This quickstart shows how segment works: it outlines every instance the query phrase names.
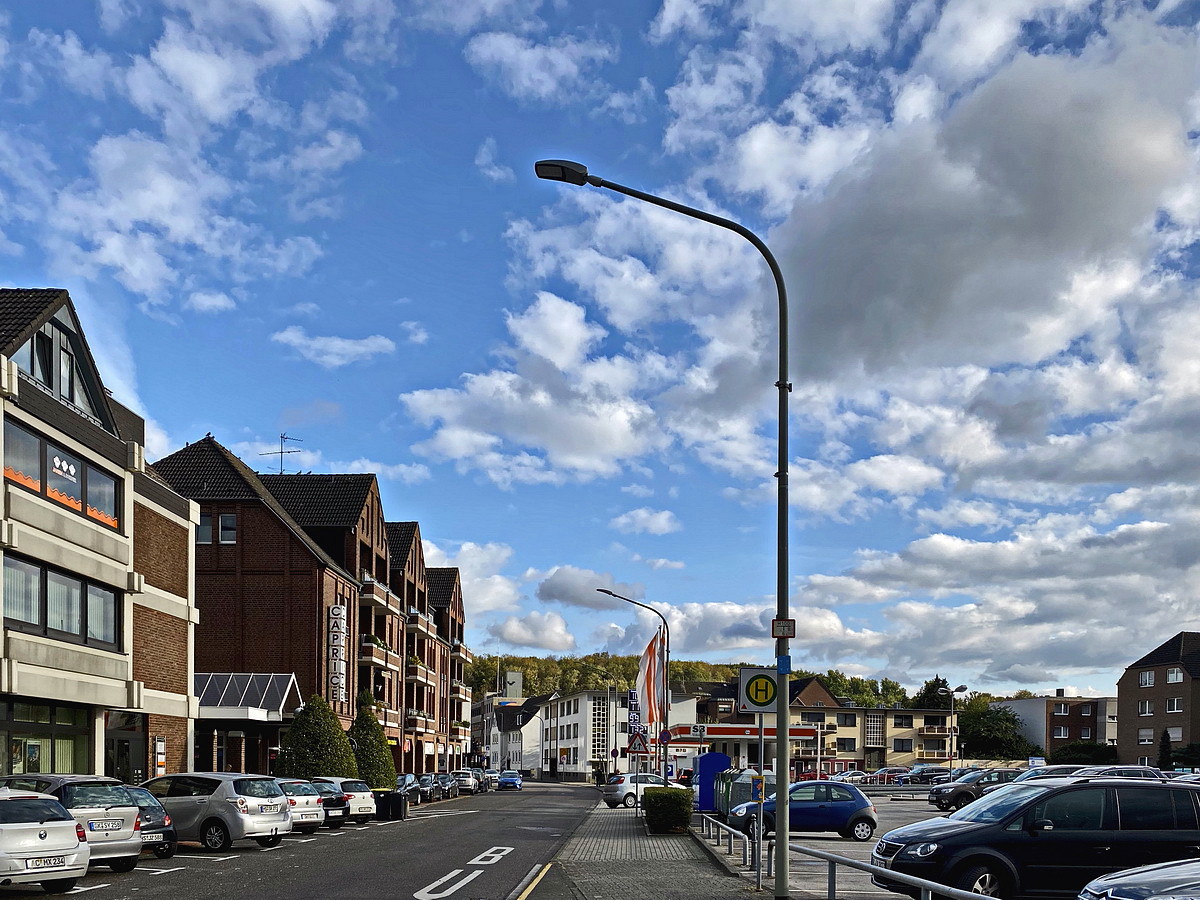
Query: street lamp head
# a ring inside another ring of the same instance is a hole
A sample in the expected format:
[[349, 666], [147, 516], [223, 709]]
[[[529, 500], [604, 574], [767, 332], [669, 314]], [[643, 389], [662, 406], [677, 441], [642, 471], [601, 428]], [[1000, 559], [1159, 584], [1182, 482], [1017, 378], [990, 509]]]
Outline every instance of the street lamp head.
[[535, 173], [537, 177], [546, 180], [564, 182], [577, 185], [583, 185], [589, 183], [588, 169], [584, 164], [567, 160], [540, 160], [535, 163]]
[[954, 693], [959, 693], [968, 691], [968, 685], [962, 684], [953, 689]]

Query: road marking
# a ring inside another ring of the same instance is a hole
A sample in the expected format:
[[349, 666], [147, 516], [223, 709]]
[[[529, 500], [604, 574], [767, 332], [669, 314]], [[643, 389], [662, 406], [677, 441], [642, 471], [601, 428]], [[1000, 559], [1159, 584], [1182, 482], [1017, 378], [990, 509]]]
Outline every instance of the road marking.
[[187, 867], [177, 867], [165, 869], [158, 869], [146, 868], [142, 866], [138, 866], [132, 871], [141, 872], [151, 875], [160, 875], [185, 870]]
[[412, 896], [418, 900], [438, 900], [449, 896], [481, 874], [482, 870], [476, 870], [467, 875], [444, 891], [434, 891], [451, 879], [461, 874], [463, 870], [455, 869], [445, 876], [415, 892]]
[[268, 852], [281, 849], [282, 847], [282, 843], [271, 847], [263, 847], [259, 848], [261, 852]]
[[211, 861], [226, 861], [239, 858], [235, 855], [229, 855], [231, 856], [219, 857], [195, 856], [189, 856], [188, 859], [193, 859]]
[[[548, 863], [543, 866], [539, 873], [537, 865], [532, 869], [523, 881], [506, 900], [525, 900], [536, 887], [551, 867], [552, 863]], [[520, 891], [519, 895], [516, 891]]]
[[311, 838], [297, 839], [291, 839], [293, 838], [285, 839], [290, 843], [306, 843], [316, 841], [316, 838]]
[[68, 892], [72, 894], [85, 892], [97, 889], [105, 888], [111, 886], [109, 882], [101, 884], [84, 887], [77, 887]]
[[494, 864], [513, 851], [514, 847], [494, 846], [476, 856], [476, 857], [468, 861], [467, 865], [490, 865]]

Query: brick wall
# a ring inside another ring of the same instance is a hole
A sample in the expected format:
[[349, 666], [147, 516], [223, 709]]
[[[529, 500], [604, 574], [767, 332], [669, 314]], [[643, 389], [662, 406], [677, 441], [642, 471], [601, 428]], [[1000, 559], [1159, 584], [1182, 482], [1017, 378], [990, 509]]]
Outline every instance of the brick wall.
[[187, 718], [150, 714], [147, 718], [147, 754], [146, 767], [147, 777], [153, 777], [155, 760], [154, 755], [154, 738], [157, 736], [166, 738], [166, 769], [167, 773], [192, 771], [192, 761], [187, 752], [188, 722]]
[[135, 604], [133, 610], [133, 679], [144, 682], [147, 688], [181, 694], [190, 694], [193, 688], [188, 682], [188, 621]]
[[188, 573], [190, 530], [173, 522], [141, 504], [134, 502], [134, 538], [133, 547], [134, 569], [145, 577], [146, 583], [185, 599], [189, 594]]

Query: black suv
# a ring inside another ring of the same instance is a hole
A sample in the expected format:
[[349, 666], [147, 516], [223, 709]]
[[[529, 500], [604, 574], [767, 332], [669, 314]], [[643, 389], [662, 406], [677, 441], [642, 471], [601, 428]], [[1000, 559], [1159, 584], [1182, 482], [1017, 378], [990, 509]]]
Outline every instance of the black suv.
[[[1200, 785], [1123, 778], [1040, 778], [1005, 787], [948, 816], [908, 825], [886, 833], [873, 849], [872, 864], [968, 891], [1004, 898], [1023, 896], [1074, 896], [1092, 879], [1127, 868], [1194, 857], [1200, 844]], [[873, 883], [894, 892], [918, 896], [916, 889], [875, 874]]]
[[1023, 771], [1015, 768], [989, 768], [967, 773], [957, 780], [933, 786], [928, 794], [928, 802], [944, 811], [951, 808], [960, 809], [981, 796], [985, 788], [1013, 781]]

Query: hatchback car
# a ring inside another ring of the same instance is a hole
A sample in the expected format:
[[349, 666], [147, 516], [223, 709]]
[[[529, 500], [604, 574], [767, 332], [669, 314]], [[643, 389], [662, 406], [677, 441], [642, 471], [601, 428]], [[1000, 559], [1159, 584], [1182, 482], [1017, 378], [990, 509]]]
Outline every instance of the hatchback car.
[[422, 799], [420, 786], [418, 776], [408, 773], [402, 773], [397, 775], [395, 791], [405, 797], [409, 805], [419, 805]]
[[332, 830], [340, 829], [349, 819], [349, 796], [339, 789], [330, 784], [323, 782], [311, 782], [312, 786], [318, 791], [325, 818], [323, 824]]
[[89, 775], [25, 774], [0, 777], [0, 787], [39, 792], [54, 796], [84, 828], [90, 850], [90, 865], [105, 864], [115, 872], [129, 872], [135, 868], [142, 849], [140, 809], [133, 797], [119, 780], [103, 776]]
[[418, 781], [422, 802], [431, 802], [443, 799], [443, 791], [441, 782], [432, 774], [427, 773], [419, 776]]
[[0, 880], [11, 885], [38, 884], [48, 893], [66, 893], [74, 888], [78, 879], [86, 875], [90, 858], [90, 849], [82, 823], [78, 822], [54, 796], [45, 793], [0, 788]]
[[491, 787], [482, 768], [470, 768], [475, 777], [478, 785], [478, 790], [481, 792], [487, 792]]
[[484, 775], [490, 789], [494, 789], [498, 786], [499, 770], [490, 768], [484, 770]]
[[441, 786], [443, 799], [449, 799], [458, 797], [460, 793], [458, 781], [452, 774], [443, 772], [444, 773], [438, 773], [434, 776]]
[[460, 792], [466, 792], [473, 795], [479, 792], [479, 784], [475, 777], [474, 773], [469, 769], [460, 769], [449, 773], [455, 778]]
[[619, 773], [611, 776], [606, 784], [601, 787], [602, 800], [610, 808], [615, 808], [620, 805], [631, 808], [639, 804], [643, 791], [649, 787], [670, 787], [686, 790], [691, 789], [666, 780], [658, 775], [650, 773]]
[[[1094, 879], [1121, 869], [1194, 857], [1200, 842], [1200, 785], [1143, 780], [1069, 777], [1043, 778], [1006, 786], [949, 815], [909, 825], [888, 832], [876, 845], [871, 856], [875, 865], [973, 892], [1000, 897], [1050, 895], [1073, 896]], [[917, 889], [877, 875], [871, 880], [878, 886], [916, 897]]]
[[[843, 783], [833, 783], [823, 780], [791, 784], [789, 791], [789, 829], [793, 832], [836, 832], [843, 836], [860, 842], [869, 840], [877, 826], [876, 810], [870, 800], [854, 785]], [[763, 802], [763, 822], [758, 821], [759, 804], [755, 802], [739, 804], [731, 808], [727, 824], [756, 838], [775, 830], [777, 795], [773, 793]]]
[[276, 780], [286, 797], [291, 813], [293, 830], [305, 834], [314, 834], [325, 822], [325, 813], [321, 794], [313, 784], [302, 779], [277, 778]]
[[887, 766], [878, 769], [874, 772], [867, 775], [863, 782], [869, 784], [875, 784], [882, 785], [895, 783], [896, 778], [901, 775], [908, 773], [910, 770], [908, 766]]
[[280, 845], [284, 835], [292, 832], [292, 820], [286, 796], [276, 781], [268, 776], [240, 773], [190, 772], [163, 776], [145, 782], [142, 786], [160, 801], [172, 818], [180, 841], [199, 841], [209, 851], [226, 851], [235, 840], [251, 839], [264, 848]]
[[376, 804], [374, 794], [366, 783], [358, 779], [328, 776], [322, 776], [310, 779], [314, 782], [324, 782], [342, 790], [344, 794], [348, 795], [350, 805], [348, 815], [351, 821], [364, 824], [374, 818], [376, 811]]
[[836, 773], [830, 776], [830, 780], [849, 783], [861, 783], [868, 775], [865, 771], [856, 770], [848, 770]]
[[127, 789], [139, 807], [141, 839], [143, 848], [152, 851], [158, 859], [167, 859], [173, 857], [177, 849], [177, 834], [171, 819], [164, 806], [144, 788], [126, 785]]
[[523, 782], [520, 773], [514, 770], [503, 770], [499, 774], [497, 790], [515, 790], [519, 791], [523, 790]]

